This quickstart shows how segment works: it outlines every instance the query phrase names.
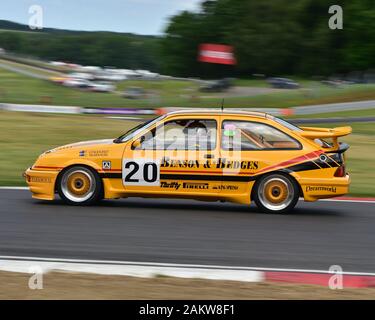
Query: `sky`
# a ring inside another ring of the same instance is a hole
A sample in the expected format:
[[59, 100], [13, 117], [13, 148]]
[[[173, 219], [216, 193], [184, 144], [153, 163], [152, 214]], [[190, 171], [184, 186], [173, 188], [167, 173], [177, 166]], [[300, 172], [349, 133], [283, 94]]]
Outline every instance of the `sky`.
[[126, 32], [149, 35], [153, 35], [162, 34], [167, 24], [168, 18], [183, 10], [198, 10], [201, 0], [0, 0], [0, 19], [22, 23], [28, 25], [32, 14], [28, 12], [32, 5], [39, 5], [43, 10], [43, 26], [62, 29], [96, 31], [98, 30], [107, 31]]

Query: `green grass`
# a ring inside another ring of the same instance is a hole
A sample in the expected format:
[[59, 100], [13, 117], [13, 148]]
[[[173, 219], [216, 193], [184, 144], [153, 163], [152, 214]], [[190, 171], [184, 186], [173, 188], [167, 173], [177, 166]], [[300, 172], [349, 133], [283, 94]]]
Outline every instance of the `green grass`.
[[265, 79], [236, 79], [234, 82], [235, 87], [236, 86], [251, 87], [270, 87], [270, 86]]
[[[234, 85], [239, 86], [244, 86], [249, 87], [247, 86], [254, 87], [271, 87], [266, 78], [258, 77], [260, 78], [245, 79], [239, 78], [241, 79], [235, 79], [234, 81]], [[287, 76], [287, 78], [295, 80], [298, 83], [303, 87], [320, 86], [325, 86], [314, 80], [305, 79], [293, 76]]]
[[22, 30], [16, 30], [4, 29], [0, 29], [0, 32], [5, 32], [9, 33], [7, 32], [18, 33], [25, 33], [27, 34], [32, 33], [36, 33], [41, 34], [36, 31], [31, 31], [33, 30], [28, 31]]
[[[74, 142], [96, 139], [113, 138], [118, 136], [138, 123], [134, 122], [107, 119], [95, 116], [71, 115], [58, 115], [8, 112], [0, 111], [0, 185], [18, 186], [24, 184], [22, 176], [23, 171], [33, 163], [39, 154], [54, 147]], [[350, 144], [351, 148], [347, 151], [347, 168], [352, 178], [351, 195], [375, 196], [375, 172], [374, 168], [375, 158], [375, 128], [374, 123], [358, 123], [352, 124], [353, 134], [342, 139]], [[326, 124], [315, 126], [330, 127], [340, 126], [347, 124]]]
[[[64, 87], [50, 82], [32, 78], [12, 72], [0, 69], [0, 102], [12, 103], [38, 104], [48, 102], [55, 105], [67, 105], [91, 107], [132, 107], [136, 108], [167, 107], [220, 107], [223, 95], [202, 93], [198, 91], [199, 86], [196, 82], [171, 80], [147, 81], [123, 81], [118, 86], [119, 93], [126, 88], [134, 86], [141, 87], [153, 94], [151, 99], [128, 100], [123, 98], [117, 93], [92, 93]], [[235, 107], [239, 108], [252, 107], [271, 107], [284, 108], [293, 106], [340, 102], [375, 99], [375, 85], [353, 85], [340, 88], [331, 88], [314, 81], [305, 81], [304, 85], [308, 86], [299, 90], [289, 90], [246, 97], [225, 97], [225, 108]], [[238, 80], [239, 84], [259, 86], [263, 80]]]
[[[5, 54], [7, 55], [2, 55], [1, 58], [5, 60], [10, 62], [14, 62], [26, 66], [41, 68], [52, 71], [62, 73], [72, 72], [73, 71], [71, 67], [67, 66], [57, 66], [51, 65], [48, 61], [38, 60], [31, 58], [20, 57], [20, 56], [9, 55]], [[44, 34], [38, 33], [40, 34], [38, 35], [46, 35]], [[29, 31], [24, 31], [27, 32]]]
[[356, 110], [327, 113], [318, 114], [306, 115], [297, 115], [286, 117], [284, 117], [290, 119], [299, 118], [325, 118], [346, 117], [368, 117], [375, 116], [375, 108], [372, 109]]
[[374, 129], [367, 131], [372, 133], [372, 135], [368, 134], [354, 134], [351, 136], [344, 139], [352, 147], [348, 150], [347, 157], [347, 169], [351, 175], [352, 181], [350, 193], [354, 195], [360, 195], [364, 196], [375, 197], [375, 173], [374, 169], [375, 157], [375, 148]]
[[[191, 91], [197, 88], [197, 84], [187, 81], [142, 81], [143, 86], [148, 91], [161, 92], [161, 99], [154, 99], [130, 100], [122, 98], [119, 94], [111, 93], [95, 93], [64, 87], [45, 80], [41, 80], [32, 78], [12, 72], [0, 69], [0, 102], [6, 103], [33, 104], [39, 104], [46, 100], [46, 96], [52, 105], [66, 105], [92, 107], [142, 107], [146, 108], [166, 106], [163, 101], [169, 101], [169, 105], [173, 106], [175, 101], [188, 107], [190, 98]], [[119, 84], [119, 90], [123, 90], [127, 87], [136, 86], [140, 86], [138, 81], [127, 81]]]
[[31, 165], [41, 153], [54, 147], [80, 141], [96, 139], [115, 138], [128, 130], [131, 126], [135, 126], [137, 122], [128, 122], [116, 120], [111, 120], [94, 116], [73, 116], [42, 114], [24, 113], [15, 113], [0, 111], [0, 185], [24, 185], [22, 175], [23, 171]]
[[124, 99], [119, 96], [114, 94], [96, 93], [85, 92], [68, 88], [46, 81], [28, 77], [12, 72], [5, 71], [0, 69], [0, 101], [4, 103], [37, 104], [41, 103], [48, 97], [51, 104], [58, 105], [62, 105], [93, 106], [110, 107], [114, 106], [119, 107], [124, 106]]
[[62, 76], [62, 74], [58, 72], [40, 68], [42, 67], [36, 67], [29, 65], [15, 62], [7, 60], [1, 59], [0, 60], [0, 64], [16, 68], [38, 75], [45, 77], [51, 77]]

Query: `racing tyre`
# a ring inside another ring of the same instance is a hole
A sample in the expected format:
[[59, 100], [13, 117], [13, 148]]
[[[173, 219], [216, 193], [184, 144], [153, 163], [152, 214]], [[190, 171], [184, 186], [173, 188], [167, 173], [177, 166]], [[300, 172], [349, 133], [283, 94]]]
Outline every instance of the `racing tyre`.
[[103, 187], [102, 182], [97, 172], [86, 167], [82, 166], [74, 166], [62, 172], [58, 179], [57, 184], [57, 191], [59, 195], [63, 200], [65, 202], [70, 205], [91, 205], [96, 203], [103, 198]]
[[279, 214], [286, 213], [292, 210], [298, 202], [299, 196], [299, 186], [291, 177], [281, 174], [269, 174], [257, 181], [254, 187], [253, 198], [257, 206], [262, 212], [269, 213], [275, 213]]

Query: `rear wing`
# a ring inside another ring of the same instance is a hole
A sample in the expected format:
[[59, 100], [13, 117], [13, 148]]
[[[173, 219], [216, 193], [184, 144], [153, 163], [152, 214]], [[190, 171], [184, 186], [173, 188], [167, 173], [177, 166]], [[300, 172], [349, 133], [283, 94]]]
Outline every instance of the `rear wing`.
[[311, 140], [320, 139], [324, 140], [326, 138], [332, 139], [333, 144], [329, 151], [345, 152], [349, 147], [348, 145], [339, 143], [337, 138], [341, 137], [346, 136], [352, 133], [352, 129], [349, 125], [344, 127], [339, 127], [331, 129], [327, 128], [305, 127], [300, 128], [304, 131], [298, 132], [301, 136]]

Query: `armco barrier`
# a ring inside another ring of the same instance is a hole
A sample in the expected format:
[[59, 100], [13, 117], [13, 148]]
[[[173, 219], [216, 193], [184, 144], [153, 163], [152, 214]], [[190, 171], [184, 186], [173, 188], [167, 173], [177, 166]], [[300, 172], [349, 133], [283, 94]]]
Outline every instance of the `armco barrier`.
[[36, 105], [30, 105], [8, 104], [3, 104], [2, 107], [3, 110], [13, 111], [26, 112], [52, 113], [67, 114], [81, 114], [83, 109], [83, 108], [79, 107], [63, 106], [58, 106]]
[[70, 106], [61, 106], [39, 105], [32, 105], [10, 104], [0, 104], [0, 110], [23, 112], [49, 113], [64, 114], [92, 114], [115, 115], [154, 115], [163, 114], [162, 109], [149, 109], [127, 108], [89, 108]]
[[82, 113], [89, 114], [102, 114], [109, 115], [107, 114], [114, 115], [154, 115], [158, 113], [158, 109], [144, 109], [124, 108], [84, 108]]
[[[115, 115], [158, 115], [167, 113], [172, 111], [185, 110], [188, 108], [174, 108], [176, 107], [142, 109], [136, 108], [89, 108], [70, 106], [31, 105], [13, 104], [0, 104], [0, 109], [12, 111], [33, 112], [58, 113], [75, 114], [92, 114]], [[304, 106], [288, 108], [225, 108], [226, 111], [253, 111], [264, 112], [276, 116], [280, 116], [303, 115], [352, 110], [375, 109], [375, 100], [373, 101], [366, 101], [342, 103], [310, 106]], [[220, 109], [211, 108], [212, 111]], [[201, 108], [196, 108], [197, 110], [201, 110]]]
[[[59, 106], [37, 105], [2, 104], [1, 109], [10, 111], [31, 112], [53, 113], [70, 114], [88, 114], [111, 115], [160, 115], [165, 114], [169, 112], [189, 109], [187, 108], [175, 108], [171, 107], [165, 108], [145, 109], [133, 108], [89, 108], [79, 107]], [[251, 111], [266, 112], [273, 115], [280, 116], [287, 114], [291, 114], [286, 111], [291, 109], [263, 108], [246, 108], [248, 109], [240, 108], [231, 108], [225, 110], [240, 111]], [[217, 110], [213, 108], [212, 111]], [[197, 110], [201, 110], [199, 107]]]

